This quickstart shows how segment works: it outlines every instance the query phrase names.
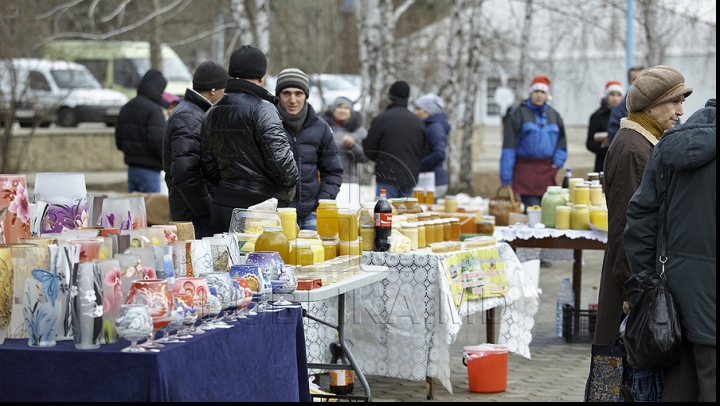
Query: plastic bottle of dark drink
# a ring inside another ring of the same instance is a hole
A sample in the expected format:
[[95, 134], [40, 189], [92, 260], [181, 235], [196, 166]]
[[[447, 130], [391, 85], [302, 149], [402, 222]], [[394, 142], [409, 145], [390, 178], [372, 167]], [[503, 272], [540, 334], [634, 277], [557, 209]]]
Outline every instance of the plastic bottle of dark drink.
[[565, 176], [564, 177], [562, 183], [562, 188], [569, 188], [569, 182], [570, 178], [572, 178], [571, 168], [566, 168]]
[[392, 207], [386, 197], [386, 189], [380, 189], [380, 197], [374, 208], [374, 225], [375, 235], [373, 245], [373, 251], [389, 251], [390, 247], [390, 237], [392, 229]]

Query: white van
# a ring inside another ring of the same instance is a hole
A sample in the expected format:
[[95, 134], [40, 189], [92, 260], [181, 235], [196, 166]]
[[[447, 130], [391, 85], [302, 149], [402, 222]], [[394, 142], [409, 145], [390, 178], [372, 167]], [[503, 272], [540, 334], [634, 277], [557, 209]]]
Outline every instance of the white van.
[[118, 91], [104, 88], [84, 66], [73, 62], [30, 58], [19, 58], [15, 59], [0, 61], [0, 114], [0, 122], [4, 122], [6, 116], [9, 112], [12, 100], [15, 106], [15, 118], [22, 127], [30, 127], [37, 122], [39, 126], [46, 127], [55, 122], [62, 127], [73, 127], [82, 122], [100, 122], [110, 126], [116, 123], [120, 108], [128, 101], [128, 97]]
[[[86, 66], [104, 87], [121, 91], [131, 98], [135, 97], [140, 80], [151, 67], [150, 58], [150, 44], [146, 41], [106, 41], [84, 40], [56, 40], [45, 45], [42, 50], [44, 58], [66, 60], [80, 63]], [[161, 70], [168, 82], [165, 92], [183, 97], [187, 88], [192, 88], [192, 74], [175, 51], [166, 44], [162, 44], [161, 48], [162, 60]]]

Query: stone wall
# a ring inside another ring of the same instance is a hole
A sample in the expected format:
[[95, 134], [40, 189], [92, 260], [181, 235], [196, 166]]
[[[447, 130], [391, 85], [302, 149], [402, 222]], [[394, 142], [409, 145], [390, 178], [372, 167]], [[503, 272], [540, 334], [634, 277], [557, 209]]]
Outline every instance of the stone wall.
[[39, 128], [32, 132], [28, 129], [14, 129], [13, 140], [11, 148], [13, 156], [18, 156], [21, 148], [27, 145], [27, 151], [19, 172], [24, 173], [49, 172], [83, 172], [126, 171], [122, 152], [115, 147], [114, 127], [80, 127], [74, 128]]

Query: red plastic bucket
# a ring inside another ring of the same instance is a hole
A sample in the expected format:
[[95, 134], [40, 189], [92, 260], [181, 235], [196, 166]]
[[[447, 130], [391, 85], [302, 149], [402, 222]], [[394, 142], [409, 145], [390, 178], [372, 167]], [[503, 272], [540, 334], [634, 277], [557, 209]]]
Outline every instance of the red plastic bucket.
[[464, 346], [463, 363], [468, 369], [468, 373], [469, 391], [479, 393], [492, 393], [505, 391], [507, 387], [508, 347], [503, 345], [489, 344], [484, 344], [476, 346]]

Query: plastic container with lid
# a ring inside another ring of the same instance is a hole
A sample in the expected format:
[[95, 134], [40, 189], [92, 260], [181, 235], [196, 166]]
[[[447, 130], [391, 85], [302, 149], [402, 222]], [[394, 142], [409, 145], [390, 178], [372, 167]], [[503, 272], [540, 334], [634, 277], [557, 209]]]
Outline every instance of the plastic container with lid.
[[338, 236], [338, 207], [334, 199], [320, 199], [319, 204], [316, 210], [317, 222], [317, 232], [320, 238], [330, 238]]
[[357, 238], [352, 241], [343, 241], [339, 242], [338, 249], [337, 253], [341, 256], [350, 255], [359, 255], [361, 254], [359, 242]]
[[339, 240], [336, 236], [333, 238], [327, 238], [329, 239], [323, 238], [322, 241], [322, 246], [324, 250], [324, 257], [326, 261], [334, 258], [337, 256]]
[[543, 196], [541, 202], [541, 221], [547, 228], [556, 228], [556, 207], [561, 206], [566, 204], [565, 198], [561, 194], [561, 187], [557, 186], [548, 186], [546, 192]]
[[304, 240], [311, 243], [311, 248], [313, 252], [314, 256], [314, 263], [319, 263], [325, 261], [324, 254], [324, 249], [322, 245], [322, 241], [319, 237], [316, 231], [312, 230], [299, 230], [298, 237], [295, 241], [300, 241]]
[[291, 264], [296, 265], [304, 266], [309, 265], [313, 265], [315, 257], [314, 253], [312, 249], [312, 242], [305, 240], [295, 240], [291, 245]]
[[589, 221], [589, 207], [585, 204], [577, 204], [577, 203], [573, 205], [571, 216], [571, 229], [576, 230], [590, 230]]
[[591, 172], [587, 174], [587, 179], [590, 184], [600, 184], [600, 181], [599, 172]]

